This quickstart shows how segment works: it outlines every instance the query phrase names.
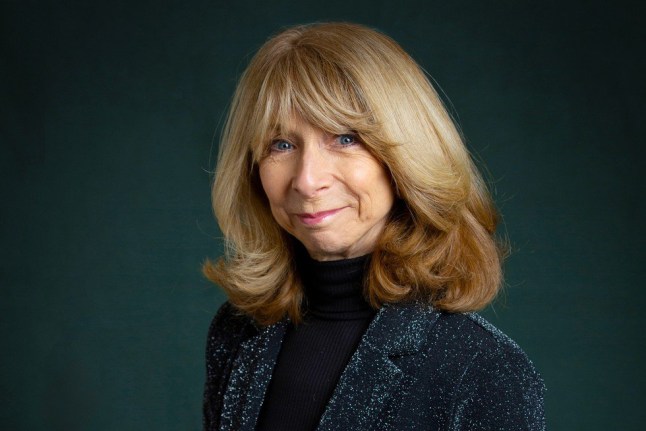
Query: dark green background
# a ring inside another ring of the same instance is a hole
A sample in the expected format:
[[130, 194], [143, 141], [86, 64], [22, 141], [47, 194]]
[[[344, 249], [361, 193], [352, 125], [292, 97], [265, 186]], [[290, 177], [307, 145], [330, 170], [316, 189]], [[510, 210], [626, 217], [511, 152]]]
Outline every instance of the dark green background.
[[252, 52], [281, 26], [319, 20], [351, 20], [375, 26], [398, 40], [437, 81], [449, 98], [472, 151], [487, 167], [514, 251], [506, 266], [507, 289], [500, 300], [484, 314], [525, 348], [546, 381], [548, 424], [552, 430], [639, 430], [646, 422], [645, 328], [640, 316], [644, 306], [644, 95], [644, 8], [624, 2], [455, 1], [332, 1], [268, 2], [178, 1], [44, 2], [3, 0], [1, 14], [0, 112], [1, 232], [0, 318], [2, 340], [0, 430], [199, 430], [204, 342], [208, 323], [224, 296], [199, 275], [203, 258], [220, 254], [221, 246], [209, 202], [209, 185], [219, 128], [236, 80]]

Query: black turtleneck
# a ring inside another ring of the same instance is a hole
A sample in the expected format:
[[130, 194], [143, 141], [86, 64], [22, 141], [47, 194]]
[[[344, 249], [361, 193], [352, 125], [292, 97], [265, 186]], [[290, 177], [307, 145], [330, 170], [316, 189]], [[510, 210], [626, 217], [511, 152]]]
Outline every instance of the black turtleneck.
[[315, 429], [343, 371], [375, 313], [362, 296], [362, 286], [369, 255], [341, 261], [319, 262], [303, 256], [298, 260], [298, 268], [304, 287], [305, 298], [303, 306], [304, 318], [301, 324], [288, 326], [255, 430], [287, 431]]

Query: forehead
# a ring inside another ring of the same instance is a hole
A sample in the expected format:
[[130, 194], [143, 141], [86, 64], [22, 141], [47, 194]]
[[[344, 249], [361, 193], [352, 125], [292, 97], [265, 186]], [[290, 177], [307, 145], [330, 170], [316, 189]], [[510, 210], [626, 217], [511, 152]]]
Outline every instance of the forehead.
[[326, 128], [313, 124], [298, 114], [293, 114], [277, 126], [273, 133], [274, 137], [279, 136], [290, 138], [301, 138], [315, 134], [320, 135], [325, 135], [347, 133], [351, 131], [348, 127], [341, 130], [326, 130]]
[[284, 92], [271, 97], [272, 101], [266, 104], [268, 118], [265, 123], [271, 131], [284, 131], [300, 127], [305, 123], [322, 130], [333, 132], [339, 132], [354, 128], [365, 118], [367, 110], [359, 107], [354, 103], [347, 93], [338, 93], [331, 89], [326, 89], [319, 93], [316, 89], [306, 89], [298, 88], [298, 84], [294, 83]]

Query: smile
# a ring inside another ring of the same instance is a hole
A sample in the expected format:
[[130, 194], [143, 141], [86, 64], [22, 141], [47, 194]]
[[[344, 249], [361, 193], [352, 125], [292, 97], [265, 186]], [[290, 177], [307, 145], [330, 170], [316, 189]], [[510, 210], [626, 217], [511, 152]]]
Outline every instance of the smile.
[[315, 213], [305, 213], [297, 214], [298, 219], [304, 224], [310, 226], [314, 226], [319, 224], [339, 212], [343, 209], [343, 207], [331, 210], [323, 211]]

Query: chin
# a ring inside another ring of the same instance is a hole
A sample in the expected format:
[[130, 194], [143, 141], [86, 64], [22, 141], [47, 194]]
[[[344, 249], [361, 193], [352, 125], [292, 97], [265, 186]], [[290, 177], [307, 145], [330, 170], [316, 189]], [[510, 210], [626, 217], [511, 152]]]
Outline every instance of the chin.
[[316, 244], [318, 245], [304, 243], [305, 247], [312, 258], [319, 260], [338, 260], [346, 258], [348, 251], [349, 247], [345, 247], [336, 245], [324, 245]]

